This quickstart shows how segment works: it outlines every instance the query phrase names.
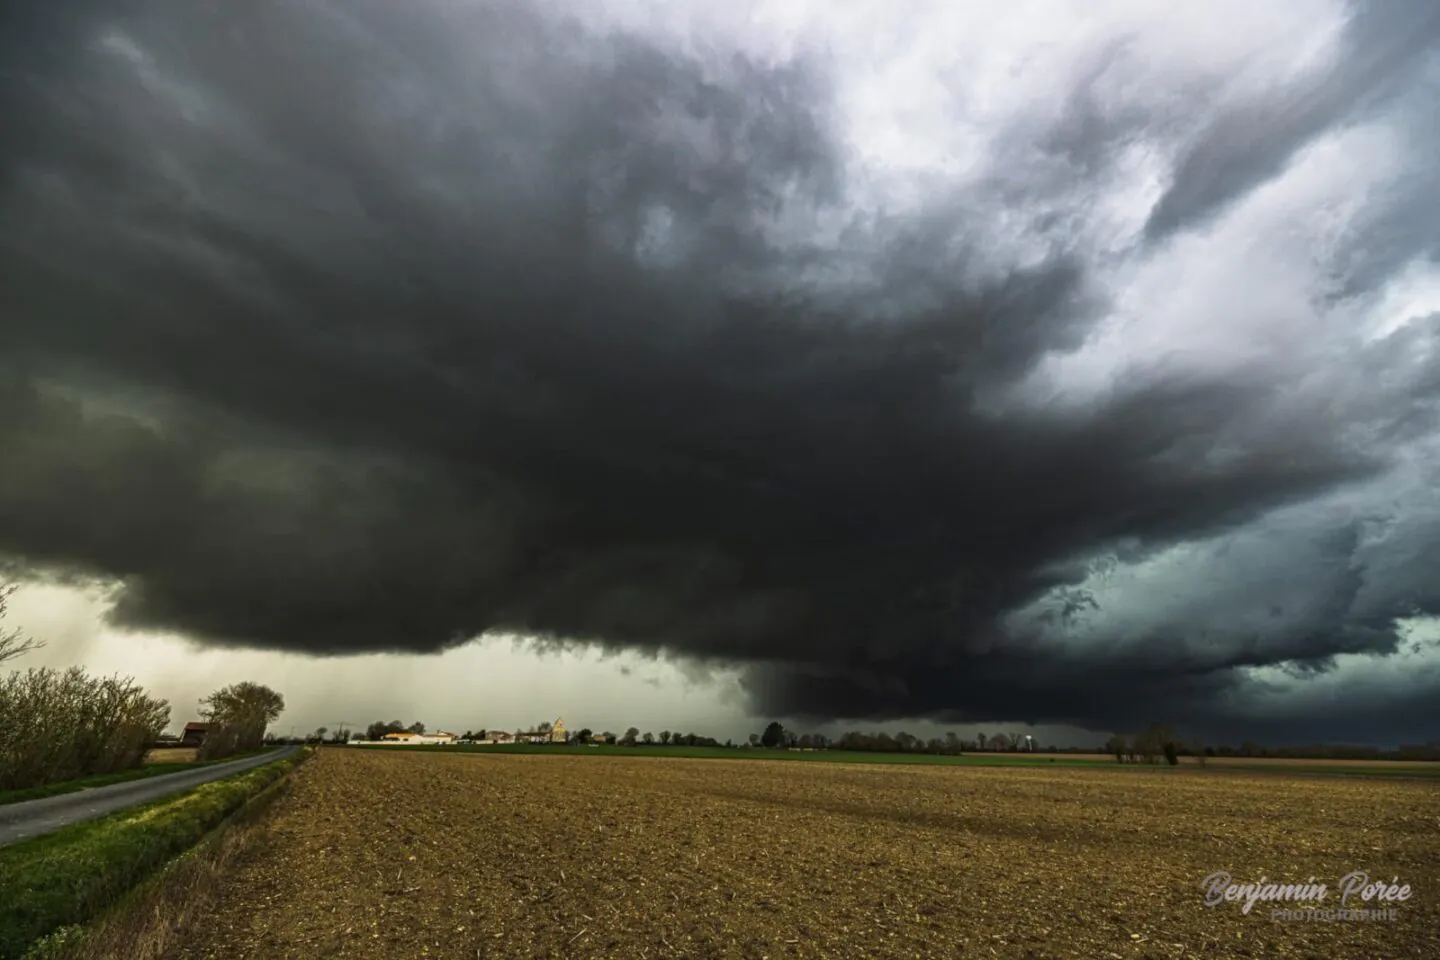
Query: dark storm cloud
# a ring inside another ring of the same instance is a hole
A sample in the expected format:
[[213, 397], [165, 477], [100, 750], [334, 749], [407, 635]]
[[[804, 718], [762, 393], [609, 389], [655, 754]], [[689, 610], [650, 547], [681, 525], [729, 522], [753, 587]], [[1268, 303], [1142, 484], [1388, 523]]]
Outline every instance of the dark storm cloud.
[[[568, 25], [520, 4], [147, 4], [30, 22], [16, 92], [26, 122], [6, 137], [0, 217], [0, 354], [11, 361], [0, 386], [0, 548], [45, 571], [117, 581], [116, 622], [182, 632], [212, 643], [334, 654], [370, 650], [434, 651], [496, 629], [745, 664], [757, 707], [832, 717], [931, 716], [1109, 725], [1151, 711], [1212, 727], [1239, 668], [1394, 648], [1391, 624], [1361, 630], [1353, 603], [1335, 603], [1252, 645], [1241, 639], [1205, 656], [1161, 632], [1116, 653], [1077, 647], [1062, 656], [1005, 618], [1069, 585], [1070, 614], [1090, 608], [1083, 557], [1115, 550], [1138, 560], [1171, 544], [1236, 529], [1271, 511], [1379, 475], [1430, 420], [1433, 373], [1422, 363], [1348, 406], [1294, 406], [1284, 379], [1253, 369], [1186, 379], [1134, 375], [1089, 407], [993, 409], [980, 401], [1082, 343], [1106, 305], [1083, 242], [1047, 225], [1145, 119], [1131, 107], [1111, 114], [1088, 92], [1038, 136], [1042, 156], [1031, 170], [1019, 150], [996, 177], [1006, 211], [961, 191], [908, 218], [853, 213], [854, 177], [834, 108], [833, 63], [803, 60], [780, 64]], [[1209, 176], [1196, 153], [1156, 215], [1178, 226], [1254, 179]], [[991, 221], [1016, 209], [1032, 215], [1048, 255], [1008, 265]], [[1356, 380], [1394, 371], [1394, 339], [1352, 356]], [[838, 242], [810, 240], [835, 218], [850, 219]], [[1327, 107], [1296, 123], [1317, 129], [1337, 115]], [[1301, 136], [1279, 130], [1277, 152]]]
[[1278, 174], [1298, 151], [1324, 132], [1353, 119], [1377, 101], [1402, 91], [1407, 81], [1440, 46], [1440, 6], [1423, 0], [1399, 0], [1389, 4], [1355, 4], [1341, 42], [1338, 65], [1317, 70], [1280, 88], [1221, 108], [1196, 134], [1179, 158], [1171, 185], [1155, 207], [1146, 226], [1147, 237], [1158, 240], [1214, 215], [1218, 210]]

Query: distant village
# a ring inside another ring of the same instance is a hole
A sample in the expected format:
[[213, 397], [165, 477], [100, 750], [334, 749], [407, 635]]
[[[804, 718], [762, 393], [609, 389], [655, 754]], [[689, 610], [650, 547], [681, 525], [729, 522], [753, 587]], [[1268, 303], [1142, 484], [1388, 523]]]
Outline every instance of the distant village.
[[[370, 743], [407, 745], [426, 744], [502, 744], [525, 743], [566, 743], [568, 738], [564, 720], [558, 717], [553, 723], [541, 724], [531, 731], [518, 730], [513, 733], [499, 730], [487, 730], [461, 735], [443, 731], [404, 730], [387, 732]], [[356, 735], [352, 740], [362, 739]]]

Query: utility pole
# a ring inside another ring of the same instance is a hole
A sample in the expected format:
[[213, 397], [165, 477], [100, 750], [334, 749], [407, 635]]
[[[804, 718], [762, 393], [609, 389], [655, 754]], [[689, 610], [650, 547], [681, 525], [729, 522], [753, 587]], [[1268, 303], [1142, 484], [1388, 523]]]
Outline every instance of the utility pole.
[[347, 728], [359, 726], [351, 721], [334, 721], [331, 723], [335, 724], [336, 731], [335, 736], [341, 742], [347, 742], [349, 740], [341, 739], [342, 735], [346, 732]]

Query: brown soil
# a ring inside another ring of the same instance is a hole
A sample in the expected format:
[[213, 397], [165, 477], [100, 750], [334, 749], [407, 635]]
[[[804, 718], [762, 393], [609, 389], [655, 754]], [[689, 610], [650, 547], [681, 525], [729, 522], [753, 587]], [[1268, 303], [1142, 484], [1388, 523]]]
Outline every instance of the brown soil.
[[[1098, 769], [920, 767], [605, 757], [460, 755], [327, 749], [302, 767], [265, 840], [224, 881], [219, 908], [183, 939], [174, 960], [445, 957], [767, 958], [1177, 958], [1181, 957], [1440, 958], [1440, 793], [1432, 783], [1331, 780]], [[1236, 903], [1205, 908], [1201, 880], [1223, 868], [1242, 881], [1327, 882], [1332, 886], [1356, 868], [1411, 884], [1414, 892], [1392, 923], [1271, 920], [1269, 903], [1244, 916]]]

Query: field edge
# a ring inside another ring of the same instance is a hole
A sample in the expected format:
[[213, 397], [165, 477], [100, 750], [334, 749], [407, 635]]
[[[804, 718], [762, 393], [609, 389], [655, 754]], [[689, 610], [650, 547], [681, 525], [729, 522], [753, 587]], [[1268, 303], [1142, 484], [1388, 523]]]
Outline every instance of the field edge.
[[415, 745], [360, 742], [326, 749], [356, 749], [380, 752], [406, 751], [476, 755], [540, 755], [680, 759], [749, 760], [903, 766], [1077, 768], [1159, 772], [1183, 775], [1200, 775], [1217, 772], [1419, 780], [1440, 780], [1440, 761], [1337, 760], [1286, 758], [1207, 758], [1203, 764], [1188, 756], [1176, 768], [1164, 764], [1118, 763], [1111, 758], [1092, 755], [1001, 753], [968, 753], [955, 755], [834, 750], [799, 751], [744, 747], [596, 746], [572, 744], [429, 744]]

